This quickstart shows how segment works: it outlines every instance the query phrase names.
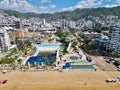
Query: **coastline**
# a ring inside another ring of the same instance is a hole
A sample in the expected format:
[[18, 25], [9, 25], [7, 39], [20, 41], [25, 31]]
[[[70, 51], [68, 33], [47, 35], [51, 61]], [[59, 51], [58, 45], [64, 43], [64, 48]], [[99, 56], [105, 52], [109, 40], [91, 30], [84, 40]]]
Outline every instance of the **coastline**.
[[98, 70], [100, 71], [72, 71], [62, 72], [52, 71], [34, 72], [12, 72], [4, 74], [0, 74], [0, 79], [7, 79], [8, 81], [9, 82], [3, 85], [0, 85], [0, 90], [108, 90], [119, 90], [120, 86], [120, 83], [106, 83], [105, 80], [109, 78], [114, 78], [118, 76], [119, 74], [119, 72], [112, 72], [114, 71], [108, 72], [102, 71]]

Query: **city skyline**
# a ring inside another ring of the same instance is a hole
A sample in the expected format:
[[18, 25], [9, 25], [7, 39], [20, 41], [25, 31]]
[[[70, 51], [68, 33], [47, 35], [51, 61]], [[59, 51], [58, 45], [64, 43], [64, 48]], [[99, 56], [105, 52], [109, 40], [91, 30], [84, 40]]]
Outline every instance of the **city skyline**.
[[19, 11], [20, 12], [25, 12], [23, 13], [28, 12], [43, 13], [51, 13], [65, 11], [69, 11], [74, 10], [78, 8], [92, 8], [105, 7], [109, 8], [111, 7], [120, 6], [120, 0], [113, 0], [115, 1], [111, 0], [59, 0], [61, 1], [55, 0], [0, 0], [0, 9], [11, 10]]
[[0, 90], [61, 90], [120, 90], [120, 0], [0, 0]]

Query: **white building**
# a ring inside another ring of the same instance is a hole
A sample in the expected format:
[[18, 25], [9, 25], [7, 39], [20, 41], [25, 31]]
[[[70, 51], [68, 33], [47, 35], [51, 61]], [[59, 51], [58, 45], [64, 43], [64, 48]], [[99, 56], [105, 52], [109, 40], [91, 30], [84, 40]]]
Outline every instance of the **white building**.
[[69, 21], [68, 25], [69, 25], [70, 28], [75, 28], [76, 26], [74, 25], [76, 25], [75, 21]]
[[118, 24], [117, 24], [113, 26], [110, 27], [109, 36], [108, 42], [107, 43], [107, 47], [106, 45], [107, 49], [107, 50], [111, 50], [116, 53], [120, 53], [120, 23]]
[[43, 27], [45, 28], [41, 28], [39, 31], [42, 33], [53, 33], [53, 34], [57, 32], [57, 29], [53, 27]]
[[45, 27], [46, 23], [46, 20], [44, 18], [43, 20], [43, 24]]
[[0, 51], [4, 51], [6, 48], [8, 51], [11, 45], [9, 35], [7, 31], [2, 29], [0, 29]]

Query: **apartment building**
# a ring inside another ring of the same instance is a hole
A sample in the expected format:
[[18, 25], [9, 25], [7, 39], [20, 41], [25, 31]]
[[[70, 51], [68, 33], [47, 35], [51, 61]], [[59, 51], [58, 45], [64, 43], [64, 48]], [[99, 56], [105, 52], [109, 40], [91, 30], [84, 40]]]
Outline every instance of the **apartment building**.
[[0, 29], [0, 51], [4, 51], [3, 52], [6, 50], [10, 50], [9, 49], [11, 45], [11, 44], [8, 32], [6, 30]]
[[106, 48], [107, 50], [111, 50], [116, 53], [120, 53], [120, 23], [115, 25], [114, 25], [110, 27], [109, 36], [109, 37]]

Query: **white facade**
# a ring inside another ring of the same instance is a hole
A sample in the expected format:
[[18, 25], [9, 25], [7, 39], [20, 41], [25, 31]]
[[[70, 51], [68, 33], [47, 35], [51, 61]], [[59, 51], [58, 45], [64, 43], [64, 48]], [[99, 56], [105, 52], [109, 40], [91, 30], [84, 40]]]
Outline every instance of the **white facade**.
[[46, 28], [48, 27], [44, 28], [41, 28], [40, 32], [49, 33], [56, 33], [57, 29], [52, 27], [50, 28]]
[[44, 18], [43, 20], [43, 24], [45, 27], [46, 23], [46, 20]]
[[0, 29], [0, 46], [1, 50], [5, 50], [6, 48], [8, 51], [11, 45], [9, 35], [7, 31], [2, 29]]
[[107, 47], [108, 50], [111, 50], [116, 53], [120, 53], [120, 25], [114, 25], [116, 26], [112, 26], [110, 29], [109, 34], [109, 39], [106, 47]]
[[71, 28], [75, 28], [76, 26], [74, 25], [76, 25], [75, 21], [69, 21], [69, 27]]

